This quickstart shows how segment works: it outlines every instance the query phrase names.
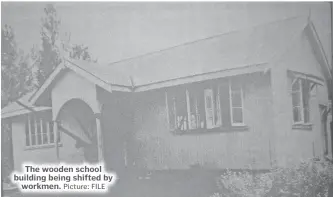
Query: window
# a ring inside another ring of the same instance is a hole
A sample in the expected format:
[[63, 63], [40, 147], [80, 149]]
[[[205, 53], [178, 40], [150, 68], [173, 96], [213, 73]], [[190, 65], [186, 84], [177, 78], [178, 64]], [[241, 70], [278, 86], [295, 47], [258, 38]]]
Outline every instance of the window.
[[189, 90], [186, 90], [187, 108], [188, 113], [189, 129], [194, 129], [201, 128], [202, 124], [202, 117], [200, 116], [199, 109], [199, 99], [198, 95], [189, 92]]
[[221, 108], [219, 92], [219, 88], [215, 88], [215, 89], [210, 88], [204, 90], [205, 105], [206, 119], [206, 124], [208, 129], [216, 127], [221, 126], [222, 122], [221, 121]]
[[243, 109], [243, 93], [241, 84], [226, 82], [213, 85], [206, 85], [198, 84], [188, 87], [179, 87], [171, 89], [166, 94], [166, 103], [170, 130], [188, 131], [189, 132], [200, 129], [211, 129], [221, 127], [240, 126], [244, 126]]
[[204, 124], [203, 101], [201, 91], [192, 90], [188, 89], [178, 89], [180, 90], [171, 91], [167, 96], [167, 101], [169, 116], [169, 123], [170, 129], [175, 130], [181, 130], [183, 131], [188, 130], [192, 130], [200, 128], [204, 128]]
[[[40, 117], [30, 115], [26, 117], [25, 130], [25, 134], [26, 138], [25, 142], [27, 147], [32, 147], [45, 145], [50, 144], [54, 144], [55, 142], [55, 134], [53, 131], [53, 125], [51, 121], [47, 121], [44, 119]], [[60, 134], [58, 137], [58, 142], [60, 142]]]
[[304, 79], [298, 78], [299, 79], [295, 79], [292, 83], [292, 98], [293, 116], [293, 120], [295, 124], [304, 123], [309, 123], [310, 116], [309, 107], [310, 89], [310, 85], [309, 81]]
[[231, 120], [231, 124], [234, 126], [239, 126], [243, 125], [243, 93], [241, 85], [237, 83], [229, 83], [229, 88], [230, 94], [229, 92], [230, 98], [230, 104]]

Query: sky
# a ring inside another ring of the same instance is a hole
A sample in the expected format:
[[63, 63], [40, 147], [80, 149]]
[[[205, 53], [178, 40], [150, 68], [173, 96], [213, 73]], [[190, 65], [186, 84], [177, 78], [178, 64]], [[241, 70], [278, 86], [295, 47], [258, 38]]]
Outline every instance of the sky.
[[[89, 47], [89, 50], [101, 64], [105, 64], [159, 50], [210, 36], [269, 22], [296, 16], [309, 16], [314, 23], [327, 54], [331, 54], [331, 23], [330, 4], [321, 2], [315, 3], [293, 3], [289, 2], [271, 3], [260, 2], [256, 3], [234, 3], [224, 2], [202, 3], [181, 3], [177, 2], [161, 3], [132, 3], [106, 2], [98, 3], [60, 2], [54, 3], [61, 21], [60, 33], [62, 38], [69, 31], [71, 35], [71, 42], [77, 44], [83, 44]], [[35, 45], [40, 46], [41, 42], [40, 36], [41, 20], [46, 2], [2, 2], [1, 15], [1, 25], [7, 24], [13, 27], [19, 47], [27, 52]]]

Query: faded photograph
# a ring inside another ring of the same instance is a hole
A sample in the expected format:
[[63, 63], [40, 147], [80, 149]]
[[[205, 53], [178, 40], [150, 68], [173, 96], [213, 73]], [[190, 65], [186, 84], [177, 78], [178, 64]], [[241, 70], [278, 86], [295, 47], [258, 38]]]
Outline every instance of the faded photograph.
[[[23, 163], [46, 164], [58, 164], [103, 163], [107, 170], [116, 172], [119, 180], [102, 196], [131, 197], [289, 197], [333, 197], [332, 64], [332, 2], [307, 3], [229, 2], [168, 2], [95, 2], [1, 2], [1, 165], [2, 196], [46, 196], [51, 194], [24, 194], [10, 178], [12, 171], [21, 171]], [[95, 196], [100, 194], [74, 194], [69, 196]], [[55, 196], [68, 196], [58, 192]]]

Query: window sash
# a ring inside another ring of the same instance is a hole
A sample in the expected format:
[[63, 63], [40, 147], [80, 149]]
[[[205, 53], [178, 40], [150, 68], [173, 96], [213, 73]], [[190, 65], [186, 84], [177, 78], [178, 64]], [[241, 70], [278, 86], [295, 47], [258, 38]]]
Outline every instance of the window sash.
[[[306, 84], [306, 83], [310, 83], [308, 81], [304, 81], [304, 79], [295, 79], [297, 80], [293, 83], [292, 84], [292, 101], [293, 123], [296, 124], [303, 124], [308, 123], [310, 118], [310, 114], [309, 110], [310, 106], [309, 102], [310, 96], [310, 90], [311, 86], [310, 85], [307, 87]], [[298, 121], [295, 118], [295, 109], [299, 109], [300, 113], [299, 111], [300, 116]], [[296, 102], [295, 101], [295, 95], [297, 95], [298, 93], [297, 99], [300, 99]], [[298, 89], [294, 90], [294, 85], [298, 85]], [[306, 91], [305, 93], [304, 91], [305, 87], [310, 88]], [[295, 103], [296, 103], [300, 103], [296, 105]], [[307, 101], [304, 100], [306, 99]], [[304, 106], [307, 105], [306, 107]]]
[[[28, 130], [25, 132], [26, 136], [26, 147], [37, 147], [45, 145], [53, 144], [55, 143], [54, 139], [55, 137], [50, 135], [54, 135], [54, 132], [51, 132], [52, 123], [50, 125], [50, 121], [46, 121], [42, 118], [38, 118], [37, 116], [28, 115], [27, 118], [25, 130], [26, 129]], [[59, 135], [58, 142], [60, 142], [60, 137]], [[53, 138], [52, 142], [51, 138]]]
[[215, 107], [214, 105], [215, 113], [215, 125], [218, 126], [222, 126], [222, 112], [221, 107], [220, 90], [220, 86], [217, 86], [216, 95], [214, 95], [215, 97]]
[[303, 104], [302, 102], [303, 110], [303, 119], [304, 123], [309, 123], [310, 119], [310, 93], [311, 89], [310, 82], [308, 81], [303, 81], [302, 92], [302, 98]]
[[[298, 79], [297, 80], [293, 85], [292, 83], [292, 90], [293, 108], [293, 118], [294, 124], [303, 123], [304, 123], [303, 103], [302, 85], [302, 80]], [[299, 120], [295, 120], [294, 108], [299, 109], [300, 112], [299, 113], [300, 115]], [[294, 90], [293, 86], [295, 85], [298, 85], [298, 89]], [[296, 95], [298, 95], [297, 99], [297, 102], [294, 101], [296, 100], [293, 100], [297, 98], [293, 97]], [[298, 105], [294, 105], [294, 103], [298, 103], [299, 103]]]
[[213, 94], [213, 90], [211, 89], [205, 89], [204, 92], [205, 107], [206, 119], [206, 125], [207, 129], [213, 128], [214, 126], [214, 109]]
[[[187, 88], [186, 91], [186, 97], [187, 113], [187, 117], [189, 128], [188, 128], [189, 130], [196, 129], [200, 128], [201, 126], [200, 120], [200, 116], [198, 106], [199, 105], [197, 95], [192, 96]], [[190, 102], [192, 101], [193, 103]]]
[[28, 127], [28, 134], [30, 135], [26, 137], [29, 139], [29, 146], [35, 146], [33, 145], [32, 144], [32, 134], [31, 129], [32, 131], [31, 126], [32, 128], [31, 123], [31, 122], [30, 118], [31, 120], [30, 116], [27, 117], [28, 121], [27, 119], [28, 125], [27, 129]]
[[[231, 80], [229, 80], [229, 91], [230, 107], [230, 111], [231, 125], [234, 126], [244, 126], [244, 108], [243, 93], [243, 89], [240, 85], [239, 89], [237, 89], [235, 90], [234, 88]], [[242, 115], [241, 120], [243, 121], [239, 122], [236, 122], [234, 119], [234, 109], [241, 109]], [[239, 95], [240, 97], [241, 102], [241, 106], [234, 106], [233, 103], [233, 99], [232, 99], [234, 95]]]
[[35, 126], [36, 140], [36, 144], [41, 145], [42, 143], [42, 137], [41, 130], [42, 124], [40, 124], [40, 120], [42, 119], [36, 118], [34, 124], [35, 122]]
[[208, 88], [204, 90], [205, 109], [206, 119], [206, 125], [207, 129], [209, 129], [221, 126], [222, 124], [222, 120], [220, 100], [219, 87], [215, 88], [217, 89], [212, 88]]

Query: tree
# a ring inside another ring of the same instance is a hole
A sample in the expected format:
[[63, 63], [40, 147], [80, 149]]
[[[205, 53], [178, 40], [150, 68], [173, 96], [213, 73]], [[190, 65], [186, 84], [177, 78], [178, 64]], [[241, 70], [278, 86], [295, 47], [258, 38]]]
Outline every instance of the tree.
[[59, 50], [56, 45], [56, 42], [58, 38], [59, 32], [59, 27], [61, 22], [57, 15], [57, 12], [55, 8], [52, 4], [48, 4], [44, 9], [44, 13], [45, 15], [42, 19], [41, 35], [42, 43], [42, 49], [39, 55], [39, 61], [37, 73], [37, 79], [40, 86], [52, 71], [53, 71], [56, 66], [61, 63], [61, 58], [59, 54]]
[[42, 39], [42, 50], [40, 50], [39, 54], [33, 53], [33, 57], [38, 63], [38, 67], [36, 75], [39, 86], [43, 83], [48, 76], [62, 60], [62, 53], [59, 52], [62, 51], [68, 54], [70, 58], [96, 62], [98, 60], [92, 60], [91, 54], [89, 52], [87, 47], [81, 44], [82, 45], [73, 44], [75, 45], [70, 44], [70, 35], [67, 42], [61, 41], [59, 37], [59, 29], [61, 22], [58, 17], [56, 8], [52, 4], [48, 4], [44, 9], [45, 16], [42, 19], [41, 37]]
[[2, 44], [1, 45], [1, 59], [2, 57], [1, 66], [2, 71], [1, 74], [2, 79], [1, 80], [2, 83], [1, 88], [1, 98], [2, 102], [1, 107], [3, 107], [8, 104], [8, 102], [15, 100], [19, 98], [26, 93], [30, 91], [33, 86], [33, 79], [31, 71], [31, 67], [29, 65], [28, 56], [25, 56], [22, 50], [18, 50], [16, 42], [14, 33], [11, 27], [6, 24], [1, 30], [2, 34], [1, 35]]
[[74, 59], [86, 60], [87, 61], [97, 62], [97, 60], [93, 60], [90, 53], [89, 54], [88, 47], [85, 46], [81, 44], [82, 45], [74, 45], [72, 46], [72, 50], [70, 54], [70, 57]]
[[65, 36], [67, 36], [67, 37], [66, 41], [62, 41], [63, 49], [63, 50], [67, 52], [70, 58], [75, 59], [84, 60], [86, 61], [97, 62], [97, 59], [93, 59], [91, 54], [88, 49], [88, 47], [82, 44], [81, 45], [77, 44], [71, 44], [71, 34], [66, 33]]
[[69, 53], [69, 57], [73, 59], [77, 59], [82, 60], [93, 62], [97, 62], [97, 59], [93, 59], [88, 49], [88, 47], [82, 44], [81, 45], [75, 44], [73, 46], [72, 44]]
[[[6, 24], [1, 30], [1, 83], [2, 81], [1, 88], [1, 109], [5, 106], [10, 102], [16, 100], [28, 92], [33, 88], [33, 79], [31, 69], [29, 65], [28, 56], [25, 56], [22, 50], [19, 50], [16, 43], [14, 33], [11, 27]], [[3, 154], [2, 158], [3, 174], [2, 179], [6, 181], [8, 176], [13, 169], [13, 164], [11, 148], [12, 147], [11, 132], [11, 127], [8, 123], [9, 120], [3, 120], [1, 123], [2, 138], [1, 138]]]

